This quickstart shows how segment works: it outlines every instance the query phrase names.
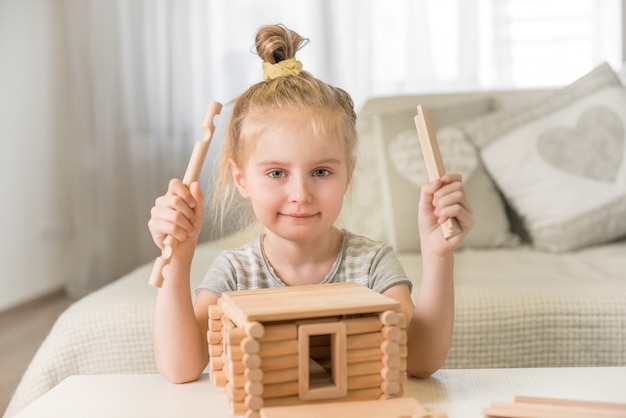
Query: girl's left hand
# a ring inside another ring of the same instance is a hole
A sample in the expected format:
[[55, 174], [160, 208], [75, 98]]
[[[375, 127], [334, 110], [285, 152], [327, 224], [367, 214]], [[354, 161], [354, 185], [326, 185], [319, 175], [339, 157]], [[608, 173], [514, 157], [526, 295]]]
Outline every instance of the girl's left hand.
[[[429, 250], [440, 257], [450, 253], [461, 244], [474, 225], [474, 217], [463, 187], [461, 174], [449, 173], [439, 179], [424, 185], [421, 189], [418, 218], [422, 251]], [[447, 239], [443, 235], [440, 225], [452, 218], [456, 218], [462, 229], [461, 233]]]

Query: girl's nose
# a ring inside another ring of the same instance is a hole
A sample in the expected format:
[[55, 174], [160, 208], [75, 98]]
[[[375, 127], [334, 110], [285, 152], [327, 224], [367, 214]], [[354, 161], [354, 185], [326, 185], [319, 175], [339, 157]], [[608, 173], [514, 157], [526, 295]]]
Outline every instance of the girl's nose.
[[305, 178], [293, 177], [290, 187], [289, 196], [289, 201], [293, 203], [305, 204], [311, 201], [311, 195], [310, 186]]

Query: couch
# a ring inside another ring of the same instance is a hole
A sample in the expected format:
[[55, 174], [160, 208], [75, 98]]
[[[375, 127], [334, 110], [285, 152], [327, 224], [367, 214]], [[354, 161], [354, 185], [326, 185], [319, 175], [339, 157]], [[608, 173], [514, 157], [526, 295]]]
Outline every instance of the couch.
[[[388, 241], [395, 247], [417, 293], [421, 266], [416, 214], [420, 185], [427, 180], [413, 120], [418, 103], [430, 110], [447, 171], [461, 172], [477, 225], [455, 255], [455, 323], [453, 341], [444, 368], [626, 366], [626, 151], [625, 147], [626, 91], [614, 71], [605, 63], [563, 88], [546, 90], [473, 92], [373, 98], [359, 110], [360, 159], [353, 187], [339, 223], [353, 231]], [[7, 418], [71, 374], [155, 373], [151, 335], [154, 289], [147, 284], [152, 261], [73, 304], [60, 316], [29, 366], [6, 412]], [[198, 245], [192, 268], [192, 282], [197, 285], [219, 249], [244, 243], [258, 232], [253, 227], [223, 239]]]

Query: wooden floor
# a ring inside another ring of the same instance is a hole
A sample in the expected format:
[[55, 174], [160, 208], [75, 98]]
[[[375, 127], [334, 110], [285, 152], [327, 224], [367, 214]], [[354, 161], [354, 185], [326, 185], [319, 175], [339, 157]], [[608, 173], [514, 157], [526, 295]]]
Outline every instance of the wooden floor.
[[10, 399], [26, 368], [60, 313], [68, 307], [74, 300], [68, 297], [62, 292], [58, 292], [0, 313], [0, 416], [4, 415]]

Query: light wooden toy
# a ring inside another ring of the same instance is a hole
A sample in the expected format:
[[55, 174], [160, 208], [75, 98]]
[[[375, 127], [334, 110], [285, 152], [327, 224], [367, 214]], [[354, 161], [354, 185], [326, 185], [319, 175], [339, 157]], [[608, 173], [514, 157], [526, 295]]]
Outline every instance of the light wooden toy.
[[[417, 130], [422, 151], [424, 158], [429, 180], [433, 181], [440, 178], [445, 174], [445, 170], [443, 162], [435, 133], [432, 127], [432, 123], [429, 112], [419, 104], [417, 107], [417, 114], [414, 119]], [[448, 239], [460, 233], [461, 229], [458, 219], [452, 218], [446, 221], [441, 227], [444, 237]]]
[[[222, 104], [215, 102], [211, 102], [208, 107], [203, 120], [204, 135], [202, 140], [196, 142], [182, 182], [185, 186], [189, 187], [193, 182], [198, 180], [210, 145], [215, 128], [213, 121], [214, 117], [221, 112]], [[164, 245], [161, 256], [156, 259], [149, 280], [149, 284], [157, 287], [161, 287], [163, 282], [162, 270], [170, 261], [173, 252], [177, 242], [172, 236], [168, 235], [164, 241]]]
[[[362, 286], [346, 283], [338, 283], [222, 293], [217, 305], [210, 306], [208, 335], [211, 379], [214, 384], [226, 388], [231, 414], [249, 417], [272, 417], [273, 409], [332, 402], [354, 401], [349, 408], [356, 408], [359, 401], [377, 400], [381, 402], [402, 396], [406, 376], [407, 338], [406, 334], [407, 320], [401, 312], [398, 302]], [[392, 417], [417, 415], [420, 410], [406, 409], [403, 414], [395, 413]]]
[[489, 407], [483, 409], [483, 414], [488, 417], [511, 418], [521, 417], [542, 418], [561, 418], [565, 417], [569, 418], [582, 417], [606, 418], [611, 417], [626, 417], [626, 404], [622, 403], [615, 403], [573, 400], [558, 399], [516, 396], [513, 403], [499, 402], [492, 402]]

